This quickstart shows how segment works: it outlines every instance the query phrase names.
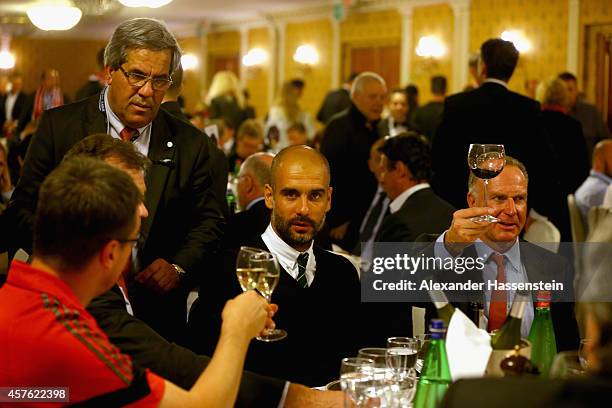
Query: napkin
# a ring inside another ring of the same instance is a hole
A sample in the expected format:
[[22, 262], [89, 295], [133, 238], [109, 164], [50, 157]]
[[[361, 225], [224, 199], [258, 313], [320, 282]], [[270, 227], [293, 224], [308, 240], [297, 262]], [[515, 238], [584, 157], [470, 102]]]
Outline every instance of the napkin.
[[463, 378], [467, 378], [480, 377], [484, 376], [485, 371], [492, 349], [490, 343], [490, 336], [485, 330], [479, 329], [460, 309], [455, 309], [454, 313], [450, 321], [446, 336], [446, 348], [449, 365], [453, 381]]

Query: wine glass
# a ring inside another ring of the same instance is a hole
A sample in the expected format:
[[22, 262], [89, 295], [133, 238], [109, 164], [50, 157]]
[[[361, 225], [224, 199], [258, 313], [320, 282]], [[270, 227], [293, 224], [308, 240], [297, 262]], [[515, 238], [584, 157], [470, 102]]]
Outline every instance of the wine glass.
[[[487, 195], [488, 180], [495, 177], [501, 173], [505, 164], [505, 151], [503, 145], [495, 144], [470, 144], [468, 155], [468, 165], [472, 174], [476, 177], [484, 180], [483, 201], [482, 207], [487, 207], [488, 198]], [[497, 218], [487, 214], [480, 216], [471, 218], [471, 221], [483, 223], [499, 222]]]
[[392, 406], [405, 407], [409, 406], [414, 396], [416, 389], [416, 373], [415, 366], [417, 359], [417, 354], [419, 343], [418, 339], [407, 337], [391, 337], [387, 339], [386, 362], [387, 366], [392, 372], [393, 377], [392, 394], [393, 401]]
[[[243, 291], [252, 290], [256, 290], [270, 303], [272, 294], [280, 278], [280, 270], [276, 258], [270, 253], [257, 248], [247, 247], [242, 246], [239, 251], [236, 262], [236, 272], [238, 280]], [[280, 329], [268, 329], [265, 335], [256, 337], [257, 340], [268, 342], [280, 340], [287, 336], [287, 332]]]
[[375, 362], [371, 359], [358, 357], [354, 357], [342, 359], [340, 370], [340, 376], [341, 388], [344, 394], [344, 407], [362, 407], [368, 399], [368, 392], [372, 385], [374, 378], [374, 368]]

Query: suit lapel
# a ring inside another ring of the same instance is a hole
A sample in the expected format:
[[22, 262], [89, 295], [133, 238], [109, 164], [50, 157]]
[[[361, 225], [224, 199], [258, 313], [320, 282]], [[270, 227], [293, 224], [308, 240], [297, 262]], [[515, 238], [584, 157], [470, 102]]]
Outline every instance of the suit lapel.
[[142, 221], [141, 236], [142, 234], [145, 244], [147, 239], [151, 226], [156, 214], [162, 194], [165, 188], [170, 167], [166, 165], [159, 164], [159, 160], [170, 159], [176, 165], [175, 153], [176, 147], [175, 135], [171, 131], [167, 123], [163, 117], [163, 113], [160, 111], [154, 120], [152, 126], [148, 157], [153, 162], [145, 177], [147, 189], [145, 196], [145, 203], [149, 212], [149, 216]]
[[100, 94], [98, 94], [94, 97], [89, 97], [86, 112], [87, 117], [85, 121], [83, 121], [83, 138], [90, 135], [100, 133], [108, 133], [106, 118], [106, 115], [100, 110], [99, 105]]

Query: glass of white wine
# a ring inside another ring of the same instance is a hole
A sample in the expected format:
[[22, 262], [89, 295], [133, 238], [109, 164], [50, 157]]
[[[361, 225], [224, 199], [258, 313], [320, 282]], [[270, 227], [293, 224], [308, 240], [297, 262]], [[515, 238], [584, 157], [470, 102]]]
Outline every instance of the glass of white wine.
[[[236, 266], [237, 277], [241, 286], [243, 291], [252, 290], [256, 290], [270, 303], [272, 294], [280, 278], [280, 269], [276, 258], [270, 253], [260, 249], [249, 247], [241, 247], [237, 257]], [[255, 337], [261, 341], [270, 342], [280, 340], [287, 336], [287, 332], [280, 329], [271, 329], [266, 331], [266, 335]]]

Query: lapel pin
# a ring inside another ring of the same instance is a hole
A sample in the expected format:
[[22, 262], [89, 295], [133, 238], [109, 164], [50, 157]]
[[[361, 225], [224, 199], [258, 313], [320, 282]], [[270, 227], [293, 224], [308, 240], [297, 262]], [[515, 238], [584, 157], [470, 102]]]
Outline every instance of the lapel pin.
[[168, 141], [166, 145], [167, 145], [168, 148], [172, 148], [173, 146], [173, 142], [169, 141]]

